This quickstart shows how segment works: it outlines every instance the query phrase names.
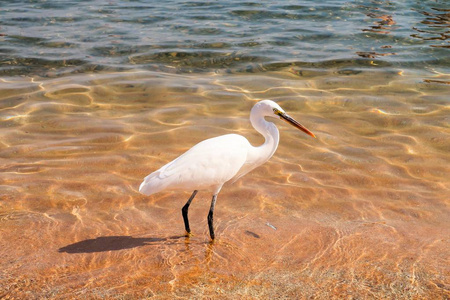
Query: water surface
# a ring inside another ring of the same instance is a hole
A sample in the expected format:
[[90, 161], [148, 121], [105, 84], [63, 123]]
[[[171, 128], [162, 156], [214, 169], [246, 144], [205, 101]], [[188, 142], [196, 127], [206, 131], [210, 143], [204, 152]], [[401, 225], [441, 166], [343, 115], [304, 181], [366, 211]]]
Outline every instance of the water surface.
[[[18, 1], [1, 4], [0, 155], [0, 297], [65, 299], [182, 298], [250, 299], [254, 298], [445, 299], [450, 297], [449, 242], [449, 125], [448, 10], [442, 1], [400, 2], [352, 2], [330, 1], [321, 6], [312, 2], [267, 4], [263, 2], [192, 2], [148, 3], [137, 1], [70, 1], [63, 3]], [[271, 160], [231, 185], [226, 185], [220, 193], [215, 211], [216, 241], [210, 244], [206, 218], [212, 196], [206, 191], [200, 191], [189, 210], [193, 236], [186, 239], [180, 210], [192, 191], [178, 192], [165, 191], [147, 198], [136, 191], [143, 177], [205, 138], [233, 132], [244, 135], [255, 145], [264, 142], [247, 121], [252, 104], [261, 99], [275, 99], [285, 110], [316, 134], [316, 140], [275, 119], [281, 133], [280, 147]]]
[[449, 59], [449, 9], [446, 0], [404, 1], [349, 1], [333, 0], [320, 5], [313, 1], [244, 2], [240, 1], [185, 1], [175, 0], [159, 2], [112, 0], [114, 1], [95, 0], [91, 1], [21, 1], [1, 2], [0, 37], [2, 43], [0, 47], [1, 73], [28, 75], [32, 73], [52, 77], [67, 74], [111, 70], [144, 69], [168, 72], [261, 72], [278, 69], [291, 64], [305, 68], [324, 69], [337, 64], [351, 68], [374, 68], [405, 67], [419, 71], [448, 71]]

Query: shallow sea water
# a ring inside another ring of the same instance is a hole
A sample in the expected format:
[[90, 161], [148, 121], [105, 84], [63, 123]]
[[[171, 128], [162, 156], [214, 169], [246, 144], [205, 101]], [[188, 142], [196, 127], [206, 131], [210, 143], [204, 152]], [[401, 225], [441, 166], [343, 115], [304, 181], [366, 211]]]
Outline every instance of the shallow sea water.
[[[73, 8], [31, 1], [19, 6], [2, 4], [4, 18], [0, 23], [1, 52], [0, 108], [0, 298], [33, 299], [167, 299], [171, 298], [264, 299], [448, 299], [450, 295], [449, 163], [450, 159], [448, 42], [445, 35], [448, 14], [441, 2], [422, 2], [428, 8], [412, 7], [404, 13], [390, 13], [390, 8], [399, 9], [397, 2], [372, 2], [365, 6], [358, 2], [331, 1], [328, 7], [306, 2], [302, 5], [184, 2], [184, 9], [162, 14], [164, 4], [147, 9], [160, 18], [148, 18], [139, 1], [78, 1]], [[316, 140], [277, 120], [281, 135], [280, 146], [271, 160], [233, 184], [225, 185], [218, 197], [215, 214], [216, 242], [209, 241], [206, 217], [212, 195], [201, 190], [189, 209], [193, 237], [185, 238], [181, 209], [192, 191], [163, 192], [147, 197], [137, 193], [142, 178], [205, 138], [233, 132], [242, 134], [255, 145], [264, 142], [247, 120], [253, 103], [262, 99], [275, 99], [287, 112], [317, 135]], [[316, 22], [328, 20], [329, 12], [335, 12], [334, 29], [349, 23], [347, 45], [335, 30], [324, 37]], [[297, 24], [310, 25], [301, 35], [305, 39], [289, 40], [289, 33], [281, 32], [282, 39], [265, 33]], [[364, 44], [392, 45], [375, 51], [395, 51], [396, 55], [379, 55]], [[71, 29], [63, 45], [58, 38], [62, 22]], [[170, 29], [171, 35], [154, 36], [155, 28]], [[90, 37], [82, 33], [90, 26], [97, 27]], [[254, 29], [254, 38], [247, 36], [247, 26]], [[128, 19], [117, 13], [132, 10]], [[430, 22], [414, 22], [419, 15]], [[103, 31], [109, 38], [96, 41]], [[218, 37], [229, 42], [212, 44]], [[141, 35], [131, 33], [139, 25]]]

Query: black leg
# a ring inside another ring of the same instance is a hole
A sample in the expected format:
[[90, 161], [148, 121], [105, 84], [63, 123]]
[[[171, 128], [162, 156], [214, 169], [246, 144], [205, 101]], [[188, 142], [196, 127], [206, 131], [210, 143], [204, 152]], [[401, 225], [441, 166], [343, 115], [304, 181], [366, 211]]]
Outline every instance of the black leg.
[[188, 210], [190, 205], [192, 201], [196, 195], [198, 191], [199, 190], [194, 190], [194, 191], [182, 209], [182, 213], [184, 222], [186, 231], [188, 233], [190, 233], [190, 230], [188, 218]]
[[216, 195], [213, 195], [213, 196], [210, 209], [208, 216], [208, 224], [211, 238], [213, 241], [215, 237], [213, 225], [213, 214], [217, 197], [217, 193]]

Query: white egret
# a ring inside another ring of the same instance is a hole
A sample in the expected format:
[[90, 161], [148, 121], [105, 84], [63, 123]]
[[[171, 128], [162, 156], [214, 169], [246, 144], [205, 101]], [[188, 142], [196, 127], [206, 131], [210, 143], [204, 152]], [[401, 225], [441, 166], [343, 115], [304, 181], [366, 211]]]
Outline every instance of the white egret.
[[276, 103], [270, 100], [263, 100], [254, 105], [250, 114], [250, 120], [253, 127], [265, 137], [265, 141], [261, 146], [253, 147], [246, 138], [237, 134], [228, 134], [202, 141], [177, 158], [146, 177], [140, 186], [139, 191], [147, 196], [166, 189], [194, 189], [194, 191], [182, 209], [182, 214], [186, 231], [190, 235], [190, 230], [188, 218], [188, 209], [199, 189], [209, 189], [213, 195], [208, 217], [208, 223], [211, 239], [214, 241], [213, 214], [218, 194], [225, 182], [233, 182], [270, 159], [278, 147], [279, 139], [279, 132], [274, 123], [266, 121], [264, 117], [273, 117], [282, 119], [311, 136], [315, 137], [313, 133], [292, 118]]

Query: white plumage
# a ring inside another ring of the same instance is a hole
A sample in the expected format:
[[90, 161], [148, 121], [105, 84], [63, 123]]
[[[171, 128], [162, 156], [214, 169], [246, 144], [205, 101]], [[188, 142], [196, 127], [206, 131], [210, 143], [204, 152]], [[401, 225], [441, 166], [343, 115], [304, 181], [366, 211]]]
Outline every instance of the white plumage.
[[183, 208], [183, 215], [186, 231], [190, 233], [187, 213], [190, 204], [199, 189], [209, 189], [213, 195], [213, 199], [208, 217], [208, 221], [211, 238], [214, 239], [214, 231], [212, 225], [213, 214], [216, 198], [224, 183], [236, 180], [268, 160], [273, 154], [277, 148], [279, 140], [279, 132], [274, 123], [266, 121], [264, 117], [281, 118], [309, 135], [314, 136], [309, 130], [287, 115], [279, 105], [270, 100], [264, 100], [255, 104], [251, 111], [250, 118], [253, 127], [264, 136], [265, 141], [263, 145], [256, 147], [252, 146], [244, 136], [233, 134], [228, 134], [202, 141], [174, 160], [147, 176], [141, 184], [139, 190], [143, 194], [150, 195], [166, 189], [193, 189], [194, 193]]
[[222, 185], [234, 177], [245, 163], [247, 158], [248, 150], [251, 146], [249, 142], [242, 136], [234, 134], [229, 134], [202, 141], [177, 158], [146, 177], [142, 183], [139, 190], [142, 194], [151, 195], [167, 188], [174, 189], [189, 189], [193, 188], [197, 190], [210, 189], [214, 194], [218, 193]]

